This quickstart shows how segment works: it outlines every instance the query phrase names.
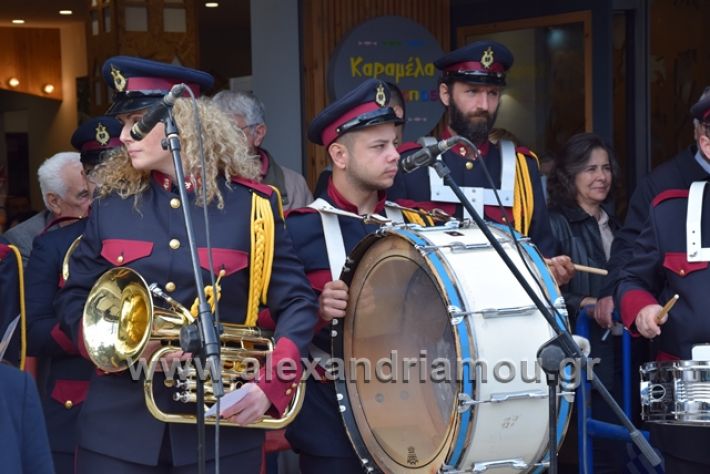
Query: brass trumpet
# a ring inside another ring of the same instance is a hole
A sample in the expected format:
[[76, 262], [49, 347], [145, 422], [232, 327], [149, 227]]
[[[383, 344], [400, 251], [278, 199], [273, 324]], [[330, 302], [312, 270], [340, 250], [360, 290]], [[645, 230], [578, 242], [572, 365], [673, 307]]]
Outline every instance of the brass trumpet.
[[[104, 273], [94, 285], [88, 296], [84, 309], [82, 322], [84, 343], [91, 359], [98, 368], [106, 372], [117, 372], [125, 370], [139, 359], [150, 341], [159, 341], [164, 345], [148, 358], [144, 388], [145, 402], [152, 415], [160, 421], [175, 423], [196, 423], [196, 416], [189, 414], [176, 414], [166, 413], [157, 407], [152, 386], [154, 372], [162, 357], [172, 352], [181, 351], [179, 344], [180, 328], [195, 322], [192, 314], [182, 305], [163, 293], [155, 284], [149, 286], [138, 272], [126, 267], [117, 267]], [[273, 350], [274, 343], [270, 334], [258, 328], [223, 322], [224, 329], [220, 337], [221, 346], [222, 376], [225, 392], [236, 390], [249, 376], [246, 369], [256, 362], [262, 365]], [[249, 425], [240, 425], [222, 420], [220, 425], [270, 429], [282, 429], [294, 419], [302, 405], [305, 394], [305, 384], [301, 381], [285, 414], [280, 419], [266, 416], [259, 421]], [[188, 403], [195, 403], [196, 378], [201, 375], [193, 366], [180, 371], [175, 385], [179, 391], [173, 394], [174, 400]], [[205, 385], [205, 409], [216, 403], [211, 380], [206, 380]], [[154, 295], [167, 303], [169, 308], [165, 309], [154, 305]], [[215, 418], [209, 417], [205, 420], [209, 424], [215, 424]]]

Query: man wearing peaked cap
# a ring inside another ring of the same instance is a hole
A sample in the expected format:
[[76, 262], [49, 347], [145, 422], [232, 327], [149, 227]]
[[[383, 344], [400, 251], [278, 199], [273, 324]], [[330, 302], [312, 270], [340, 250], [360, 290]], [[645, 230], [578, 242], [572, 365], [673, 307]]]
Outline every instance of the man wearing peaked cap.
[[[81, 314], [98, 279], [121, 266], [138, 273], [146, 282], [155, 283], [187, 312], [197, 316], [195, 271], [204, 286], [216, 280], [221, 288], [214, 304], [222, 322], [256, 327], [261, 306], [269, 307], [273, 315], [274, 345], [259, 374], [241, 385], [241, 400], [221, 403], [224, 420], [219, 433], [219, 464], [222, 472], [260, 473], [265, 431], [241, 426], [257, 422], [266, 416], [280, 420], [293, 404], [302, 371], [301, 353], [305, 354], [317, 317], [317, 302], [286, 232], [277, 192], [255, 181], [260, 169], [250, 155], [245, 138], [211, 100], [200, 98], [194, 102], [179, 98], [172, 107], [172, 117], [179, 132], [184, 180], [179, 182], [170, 150], [163, 149], [166, 127], [159, 122], [138, 141], [129, 134], [132, 126], [177, 83], [186, 83], [198, 95], [211, 85], [212, 77], [204, 72], [137, 58], [116, 57], [105, 61], [104, 76], [116, 93], [109, 111], [123, 126], [120, 137], [123, 145], [93, 172], [100, 183], [82, 238], [69, 260], [69, 277], [54, 301], [62, 330], [84, 358], [91, 359], [103, 374], [92, 378], [78, 421], [76, 473], [130, 473], [165, 472], [196, 473], [201, 471], [196, 422], [168, 423], [156, 419], [149, 411], [141, 385], [143, 376], [122, 368], [132, 363], [146, 364], [160, 343], [148, 343], [139, 356], [124, 357], [120, 348], [124, 340], [110, 336], [111, 329], [104, 330], [103, 309], [96, 312], [97, 325], [85, 330]], [[200, 407], [179, 401], [195, 395], [174, 382], [175, 373], [156, 372], [152, 389], [158, 407], [167, 414], [193, 416]], [[210, 425], [205, 429], [205, 472], [215, 472], [215, 428]], [[183, 367], [190, 355], [177, 351], [162, 357], [159, 364]], [[192, 248], [183, 217], [186, 212], [192, 216], [196, 249]], [[137, 328], [123, 322], [114, 332], [127, 333]], [[221, 359], [228, 364], [234, 360], [234, 352], [221, 351]], [[101, 306], [120, 305], [125, 293], [112, 302], [102, 299]], [[198, 268], [193, 270], [191, 252], [198, 254]], [[199, 113], [201, 125], [197, 131], [194, 113]], [[101, 361], [96, 352], [112, 354]], [[104, 333], [97, 337], [89, 336], [89, 330]], [[140, 316], [140, 304], [130, 314]], [[221, 341], [234, 349], [235, 341]], [[295, 371], [281, 371], [286, 364]]]
[[101, 161], [103, 153], [122, 146], [120, 139], [122, 124], [113, 117], [107, 116], [100, 116], [89, 119], [83, 123], [76, 129], [71, 138], [71, 144], [81, 154], [81, 162], [87, 175]]
[[102, 72], [105, 82], [114, 90], [113, 103], [105, 114], [113, 116], [124, 113], [132, 112], [150, 107], [155, 101], [163, 98], [175, 84], [185, 83], [197, 97], [213, 86], [214, 79], [211, 75], [205, 72], [189, 68], [136, 57], [124, 56], [117, 56], [109, 59], [103, 65]]
[[[309, 140], [326, 148], [332, 163], [332, 175], [322, 196], [309, 207], [290, 211], [287, 217], [287, 228], [313, 288], [320, 295], [319, 328], [310, 347], [310, 358], [324, 365], [330, 350], [330, 327], [332, 319], [344, 317], [347, 303], [348, 286], [338, 278], [345, 258], [362, 238], [378, 229], [380, 225], [364, 222], [355, 215], [386, 213], [390, 216], [393, 209], [386, 201], [386, 190], [392, 185], [399, 159], [397, 126], [403, 122], [389, 106], [389, 90], [381, 80], [368, 79], [318, 114], [307, 129]], [[363, 468], [350, 443], [341, 418], [333, 382], [320, 370], [318, 380], [313, 375], [307, 379], [306, 397], [300, 414], [287, 429], [286, 437], [300, 456], [300, 466], [302, 474], [315, 474], [329, 472], [360, 474]], [[350, 216], [340, 215], [336, 212], [348, 212]]]
[[[78, 417], [87, 394], [89, 381], [94, 372], [94, 366], [78, 354], [77, 348], [59, 327], [60, 317], [54, 310], [53, 303], [67, 276], [64, 262], [73, 242], [78, 243], [87, 223], [87, 219], [82, 219], [51, 232], [40, 235], [34, 239], [25, 277], [26, 293], [28, 355], [38, 358], [38, 380], [43, 389], [40, 393], [56, 474], [74, 474], [74, 457], [78, 436]], [[89, 119], [80, 125], [71, 137], [71, 144], [80, 154], [82, 166], [89, 181], [89, 187], [93, 193], [92, 169], [107, 157], [106, 153], [122, 146], [119, 136], [123, 125], [113, 117], [102, 116]]]
[[669, 189], [688, 189], [692, 182], [707, 179], [710, 175], [709, 155], [704, 154], [699, 144], [707, 135], [710, 122], [710, 87], [706, 87], [698, 100], [690, 109], [693, 125], [694, 142], [671, 159], [660, 165], [640, 181], [630, 198], [624, 225], [618, 232], [612, 245], [611, 256], [607, 266], [609, 272], [604, 282], [603, 295], [612, 296], [618, 284], [622, 269], [630, 262], [633, 247], [648, 219], [651, 203], [655, 197]]
[[[530, 237], [544, 255], [549, 258], [557, 255], [557, 245], [551, 232], [536, 156], [526, 148], [507, 140], [492, 143], [488, 138], [497, 116], [503, 88], [506, 84], [506, 73], [513, 64], [513, 54], [502, 44], [489, 40], [480, 40], [442, 56], [434, 64], [441, 72], [439, 83], [439, 98], [448, 111], [448, 127], [442, 139], [457, 135], [467, 138], [477, 147], [480, 154], [479, 161], [484, 161], [493, 182], [489, 182], [482, 165], [473, 160], [465, 147], [460, 143], [442, 155], [451, 172], [451, 176], [474, 204], [478, 213], [486, 219], [496, 222], [510, 221], [517, 231]], [[434, 170], [429, 168], [421, 168], [409, 174], [399, 173], [392, 189], [392, 197], [404, 197], [418, 201], [432, 201], [444, 207], [454, 206], [456, 217], [465, 217], [465, 210]], [[567, 256], [557, 256], [548, 261], [558, 283], [565, 284], [575, 271]], [[499, 207], [496, 197], [490, 188], [496, 188], [504, 209]]]
[[[697, 346], [703, 347], [710, 343], [710, 318], [707, 313], [708, 291], [710, 286], [710, 189], [707, 184], [710, 176], [710, 88], [706, 90], [690, 111], [694, 119], [697, 150], [694, 154], [685, 153], [698, 162], [693, 166], [681, 161], [688, 158], [681, 155], [664, 166], [667, 173], [664, 177], [683, 186], [679, 189], [664, 188], [651, 200], [645, 223], [633, 243], [629, 257], [621, 269], [616, 292], [616, 296], [622, 319], [629, 330], [653, 341], [659, 373], [664, 375], [678, 370], [668, 366], [677, 360], [707, 360], [706, 356], [696, 353]], [[686, 426], [673, 423], [669, 418], [686, 414], [684, 410], [669, 412], [664, 413], [670, 423], [648, 423], [652, 444], [662, 452], [665, 463], [665, 473], [706, 473], [710, 471], [710, 453], [706, 448], [710, 442], [710, 431], [704, 426]], [[661, 308], [675, 295], [679, 295], [679, 299], [665, 315]], [[679, 400], [672, 393], [663, 399], [669, 402], [661, 407], [667, 409]], [[680, 178], [690, 177], [692, 172], [698, 173], [696, 180], [688, 186]], [[651, 185], [657, 186], [663, 175], [655, 176], [661, 167], [651, 175]], [[657, 406], [651, 404], [646, 408], [658, 410]], [[643, 183], [644, 189], [650, 187], [648, 183]], [[694, 403], [691, 395], [687, 403]]]

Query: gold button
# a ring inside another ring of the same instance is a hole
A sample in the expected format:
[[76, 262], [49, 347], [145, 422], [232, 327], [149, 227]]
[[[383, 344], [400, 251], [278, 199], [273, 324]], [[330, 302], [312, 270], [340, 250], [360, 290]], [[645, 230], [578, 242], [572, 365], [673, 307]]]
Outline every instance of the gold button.
[[294, 383], [290, 386], [293, 388], [296, 388], [298, 384], [299, 383]]
[[680, 268], [679, 273], [681, 276], [685, 275], [685, 271], [684, 269], [681, 269]]
[[171, 292], [175, 291], [176, 287], [175, 283], [171, 281], [165, 284], [165, 290], [169, 292]]
[[292, 394], [293, 390], [292, 392], [292, 388], [291, 390], [290, 388], [286, 390], [286, 394], [287, 396]]
[[474, 165], [472, 161], [467, 161], [465, 165], [466, 169], [468, 170], [472, 170]]
[[171, 239], [169, 243], [169, 245], [171, 249], [176, 250], [180, 248], [180, 241], [177, 239]]
[[177, 198], [172, 198], [170, 201], [170, 206], [175, 209], [179, 208], [181, 204], [180, 200]]
[[71, 400], [67, 400], [66, 402], [65, 400], [64, 407], [67, 409], [71, 409], [73, 406], [73, 402]]
[[117, 261], [119, 264], [124, 262], [124, 257], [123, 255], [119, 255], [117, 258]]

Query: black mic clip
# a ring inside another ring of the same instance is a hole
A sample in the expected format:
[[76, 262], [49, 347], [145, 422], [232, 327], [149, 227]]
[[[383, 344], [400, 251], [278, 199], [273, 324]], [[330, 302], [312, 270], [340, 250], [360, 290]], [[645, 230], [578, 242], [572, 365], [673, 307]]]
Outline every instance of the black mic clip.
[[178, 98], [182, 96], [187, 86], [183, 83], [174, 85], [168, 93], [159, 101], [152, 105], [140, 119], [131, 127], [130, 134], [133, 139], [137, 141], [144, 139], [147, 135], [160, 121], [164, 120], [167, 115], [169, 110], [173, 107]]
[[460, 137], [455, 136], [439, 141], [437, 141], [434, 137], [427, 136], [418, 138], [417, 143], [421, 145], [421, 149], [403, 158], [399, 162], [399, 166], [400, 170], [406, 173], [410, 173], [424, 166], [432, 165], [436, 161], [437, 156], [451, 148], [460, 141]]

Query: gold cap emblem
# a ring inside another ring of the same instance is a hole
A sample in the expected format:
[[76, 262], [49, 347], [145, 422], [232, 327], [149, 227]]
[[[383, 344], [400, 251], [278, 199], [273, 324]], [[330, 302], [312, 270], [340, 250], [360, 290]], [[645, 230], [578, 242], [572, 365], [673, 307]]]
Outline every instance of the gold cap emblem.
[[489, 47], [483, 52], [480, 63], [484, 66], [485, 69], [489, 69], [494, 62], [494, 53], [491, 47]]
[[111, 65], [111, 75], [113, 79], [115, 88], [119, 92], [123, 92], [126, 86], [126, 79], [119, 70], [115, 66]]
[[380, 82], [377, 87], [376, 95], [375, 97], [375, 101], [380, 107], [384, 107], [386, 104], [386, 96], [383, 83]]
[[107, 129], [102, 123], [98, 123], [95, 136], [96, 140], [100, 145], [105, 146], [107, 145], [110, 139], [110, 135], [107, 130]]

